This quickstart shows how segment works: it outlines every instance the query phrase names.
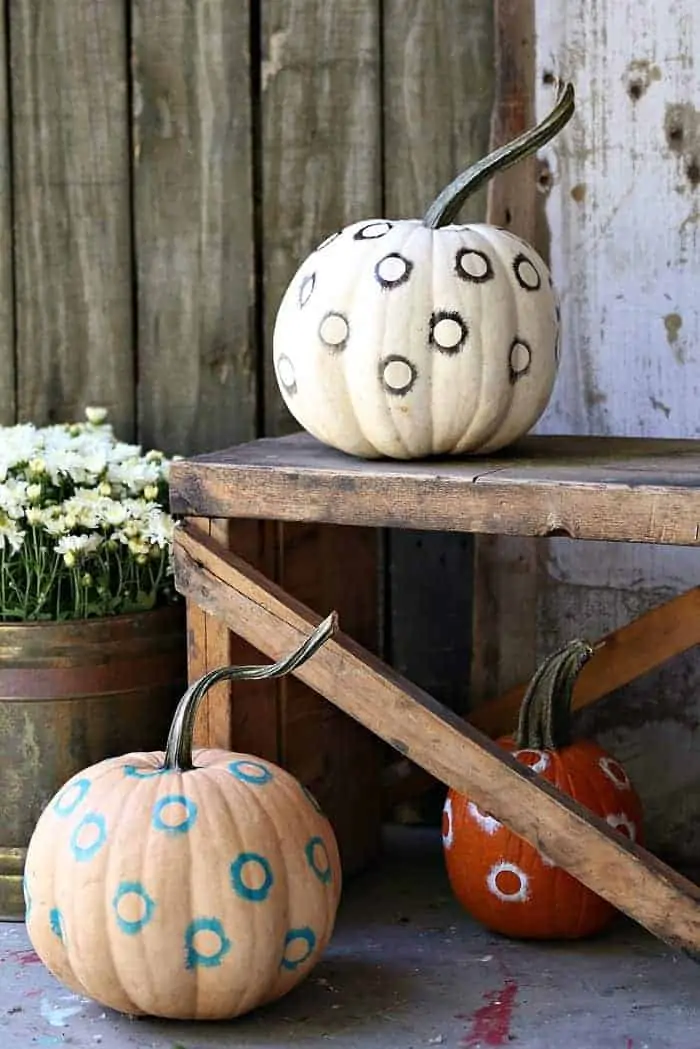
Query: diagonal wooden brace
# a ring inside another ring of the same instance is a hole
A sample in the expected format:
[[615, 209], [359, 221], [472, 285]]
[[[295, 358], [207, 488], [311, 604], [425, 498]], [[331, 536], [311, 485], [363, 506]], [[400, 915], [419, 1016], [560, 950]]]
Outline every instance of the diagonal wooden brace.
[[[560, 866], [668, 944], [700, 961], [700, 888], [619, 833], [499, 748], [494, 742], [341, 633], [294, 673], [310, 687], [446, 784], [465, 794]], [[295, 648], [322, 618], [194, 527], [185, 523], [175, 530], [175, 577], [178, 590], [208, 613], [221, 619], [231, 630], [274, 660]]]

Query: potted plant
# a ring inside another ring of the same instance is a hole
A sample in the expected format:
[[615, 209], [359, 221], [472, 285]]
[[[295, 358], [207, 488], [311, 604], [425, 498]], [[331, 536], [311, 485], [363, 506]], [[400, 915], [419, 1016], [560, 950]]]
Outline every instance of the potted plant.
[[104, 758], [134, 749], [157, 748], [164, 738], [176, 703], [186, 684], [184, 607], [174, 588], [172, 573], [172, 518], [168, 511], [169, 458], [117, 439], [104, 409], [87, 408], [85, 422], [37, 427], [29, 423], [0, 428], [0, 918], [11, 921], [23, 918], [22, 879], [26, 847], [38, 817], [52, 795], [74, 772]]

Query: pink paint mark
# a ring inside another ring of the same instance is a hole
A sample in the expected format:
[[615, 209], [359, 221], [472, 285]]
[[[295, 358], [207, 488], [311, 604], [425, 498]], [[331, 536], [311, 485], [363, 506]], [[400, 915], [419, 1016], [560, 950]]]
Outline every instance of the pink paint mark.
[[483, 997], [487, 1003], [476, 1011], [471, 1018], [470, 1032], [459, 1042], [463, 1049], [480, 1046], [500, 1047], [508, 1044], [515, 1003], [518, 991], [518, 984], [509, 978], [500, 989], [488, 992]]
[[26, 951], [12, 951], [7, 954], [6, 960], [13, 962], [22, 966], [33, 964], [41, 963], [41, 960], [37, 954], [32, 950], [28, 950]]
[[626, 1040], [626, 1049], [634, 1049], [634, 1044], [633, 1039], [628, 1037]]

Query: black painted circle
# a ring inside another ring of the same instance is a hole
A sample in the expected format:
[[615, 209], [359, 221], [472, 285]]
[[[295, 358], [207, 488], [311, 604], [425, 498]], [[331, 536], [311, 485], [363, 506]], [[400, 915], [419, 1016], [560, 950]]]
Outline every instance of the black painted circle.
[[380, 259], [375, 266], [374, 271], [375, 278], [383, 289], [393, 289], [407, 282], [413, 269], [413, 263], [398, 252], [392, 252]]
[[300, 285], [298, 296], [299, 307], [302, 308], [306, 305], [314, 289], [315, 285], [316, 273], [312, 273], [305, 276]]
[[[414, 386], [418, 377], [417, 367], [407, 358], [401, 355], [393, 354], [380, 359], [378, 367], [380, 381], [385, 391], [394, 396], [402, 397], [409, 393]], [[394, 376], [393, 382], [390, 375]]]
[[513, 261], [513, 270], [516, 278], [519, 284], [524, 290], [531, 291], [537, 291], [541, 286], [541, 278], [539, 273], [530, 259], [522, 253], [515, 257]]
[[[492, 279], [494, 275], [492, 263], [485, 253], [476, 249], [462, 248], [456, 253], [454, 270], [457, 276], [464, 280], [474, 283], [484, 283]], [[473, 271], [474, 263], [478, 260], [482, 272], [470, 272], [470, 263]]]
[[468, 327], [466, 322], [457, 311], [436, 311], [431, 315], [429, 329], [429, 344], [440, 352], [450, 355], [458, 353], [463, 347], [468, 337]]
[[321, 341], [331, 351], [342, 351], [346, 347], [350, 332], [350, 327], [348, 319], [344, 314], [338, 311], [330, 311], [324, 315], [319, 325], [318, 334]]
[[[515, 382], [522, 378], [530, 370], [532, 359], [532, 351], [530, 346], [524, 339], [516, 337], [512, 341], [509, 354], [509, 369], [511, 382]], [[516, 353], [521, 360], [525, 356], [524, 363], [517, 362], [517, 368], [515, 359]]]
[[281, 354], [276, 363], [276, 370], [279, 383], [288, 395], [293, 396], [297, 391], [297, 384], [293, 365], [291, 359], [285, 354]]
[[386, 235], [391, 229], [393, 224], [387, 221], [380, 220], [369, 223], [357, 230], [353, 236], [354, 240], [374, 240]]

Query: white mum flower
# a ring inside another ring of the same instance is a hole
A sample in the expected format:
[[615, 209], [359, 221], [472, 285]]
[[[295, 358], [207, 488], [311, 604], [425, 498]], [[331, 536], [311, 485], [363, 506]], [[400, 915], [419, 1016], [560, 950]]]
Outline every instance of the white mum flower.
[[19, 528], [15, 520], [6, 515], [0, 513], [0, 552], [9, 548], [10, 553], [17, 553], [22, 547], [24, 540], [25, 532]]
[[173, 537], [174, 523], [170, 515], [162, 509], [154, 508], [148, 512], [145, 524], [144, 533], [145, 538], [152, 544], [157, 546], [162, 549], [170, 545]]
[[55, 552], [61, 555], [65, 555], [69, 552], [78, 556], [86, 556], [97, 551], [101, 544], [101, 539], [99, 535], [91, 534], [82, 534], [80, 535], [65, 535], [61, 537], [55, 545]]
[[86, 407], [85, 412], [86, 417], [89, 423], [93, 425], [101, 425], [106, 419], [109, 411], [103, 407]]

